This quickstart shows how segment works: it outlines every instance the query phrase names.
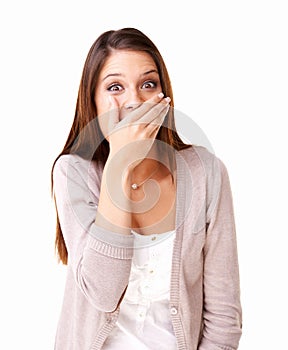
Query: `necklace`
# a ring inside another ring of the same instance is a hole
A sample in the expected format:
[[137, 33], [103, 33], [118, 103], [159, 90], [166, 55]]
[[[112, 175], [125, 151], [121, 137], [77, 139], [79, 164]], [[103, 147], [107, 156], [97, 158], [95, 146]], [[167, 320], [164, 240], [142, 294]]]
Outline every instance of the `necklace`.
[[151, 173], [149, 177], [144, 180], [144, 181], [139, 184], [133, 183], [131, 186], [132, 189], [135, 190], [142, 186], [145, 182], [146, 182], [158, 171], [159, 167], [159, 165], [158, 165], [155, 170]]

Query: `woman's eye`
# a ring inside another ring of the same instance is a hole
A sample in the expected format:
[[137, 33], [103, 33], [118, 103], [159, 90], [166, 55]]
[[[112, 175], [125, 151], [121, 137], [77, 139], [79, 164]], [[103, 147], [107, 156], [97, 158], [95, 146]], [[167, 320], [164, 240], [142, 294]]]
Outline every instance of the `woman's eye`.
[[112, 85], [108, 87], [108, 91], [114, 92], [118, 92], [123, 90], [123, 87], [119, 84], [112, 84]]
[[142, 86], [142, 88], [147, 89], [155, 88], [157, 85], [157, 83], [152, 81], [146, 81], [148, 82], [144, 82]]

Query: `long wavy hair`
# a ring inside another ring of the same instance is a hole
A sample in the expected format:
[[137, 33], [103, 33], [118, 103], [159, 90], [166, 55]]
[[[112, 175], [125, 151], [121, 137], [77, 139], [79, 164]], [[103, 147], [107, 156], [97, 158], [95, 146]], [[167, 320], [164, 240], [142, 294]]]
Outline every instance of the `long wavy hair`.
[[[140, 51], [148, 53], [154, 61], [157, 67], [163, 94], [171, 98], [170, 106], [174, 107], [173, 94], [171, 84], [167, 69], [163, 59], [159, 51], [153, 42], [143, 33], [137, 29], [133, 28], [123, 28], [123, 29], [107, 31], [100, 35], [90, 48], [85, 62], [79, 87], [74, 119], [64, 147], [53, 163], [51, 174], [51, 188], [53, 196], [53, 172], [54, 166], [57, 160], [61, 155], [74, 153], [96, 162], [100, 162], [104, 166], [109, 154], [109, 143], [104, 137], [98, 123], [92, 121], [97, 120], [97, 107], [95, 103], [96, 86], [100, 72], [107, 59], [113, 50], [123, 50]], [[176, 131], [173, 109], [171, 107], [165, 119], [158, 132], [156, 138], [173, 147], [173, 149], [180, 150], [192, 146], [183, 142]], [[55, 247], [59, 261], [66, 265], [68, 262], [68, 254], [57, 211], [56, 200], [54, 199], [56, 210], [56, 232]]]

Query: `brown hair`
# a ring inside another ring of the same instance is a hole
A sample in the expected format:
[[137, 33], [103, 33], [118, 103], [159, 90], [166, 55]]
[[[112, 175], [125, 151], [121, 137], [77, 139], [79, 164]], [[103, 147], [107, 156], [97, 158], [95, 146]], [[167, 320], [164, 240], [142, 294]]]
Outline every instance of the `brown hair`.
[[[74, 120], [67, 139], [62, 151], [55, 160], [52, 167], [51, 178], [52, 192], [53, 194], [53, 172], [54, 166], [57, 160], [61, 155], [73, 153], [100, 163], [105, 164], [109, 153], [109, 143], [104, 137], [97, 122], [97, 109], [95, 103], [96, 84], [101, 70], [106, 60], [113, 50], [122, 50], [143, 51], [149, 53], [156, 65], [159, 73], [162, 90], [165, 96], [169, 96], [171, 99], [170, 106], [174, 106], [172, 89], [170, 79], [163, 58], [155, 45], [147, 36], [137, 29], [131, 28], [125, 28], [118, 30], [113, 30], [107, 31], [100, 35], [90, 48], [84, 66], [79, 88]], [[171, 107], [164, 121], [160, 128], [156, 138], [179, 150], [192, 146], [184, 143], [179, 136], [176, 131], [173, 109]], [[67, 264], [68, 258], [68, 254], [61, 228], [56, 206], [56, 233], [55, 246], [59, 259], [63, 264]]]

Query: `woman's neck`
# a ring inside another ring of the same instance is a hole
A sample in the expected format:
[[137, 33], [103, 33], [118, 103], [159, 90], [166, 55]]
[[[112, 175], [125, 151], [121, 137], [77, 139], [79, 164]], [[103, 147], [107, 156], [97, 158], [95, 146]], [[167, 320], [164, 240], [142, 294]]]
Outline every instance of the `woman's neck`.
[[153, 145], [146, 157], [146, 158], [141, 161], [133, 170], [132, 174], [134, 181], [143, 181], [156, 171], [155, 176], [159, 177], [159, 175], [164, 175], [170, 172], [173, 174], [173, 171], [171, 171], [168, 157], [167, 150], [162, 149], [158, 147], [157, 148], [157, 144], [153, 143]]

